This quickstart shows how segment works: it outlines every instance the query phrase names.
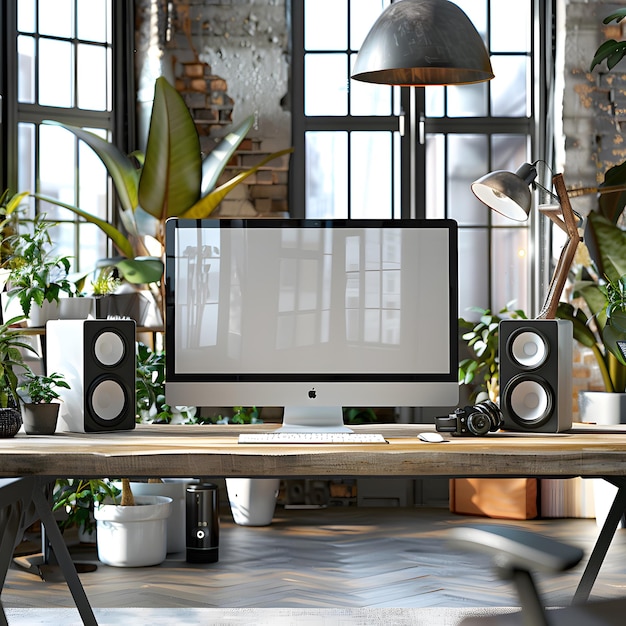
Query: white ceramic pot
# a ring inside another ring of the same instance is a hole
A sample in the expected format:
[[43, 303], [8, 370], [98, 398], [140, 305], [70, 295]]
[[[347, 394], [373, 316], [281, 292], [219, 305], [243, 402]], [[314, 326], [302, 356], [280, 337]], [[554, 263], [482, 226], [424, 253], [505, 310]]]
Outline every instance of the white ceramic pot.
[[579, 418], [581, 422], [592, 423], [600, 425], [614, 425], [626, 423], [626, 393], [613, 393], [601, 391], [581, 391], [579, 394]]
[[45, 300], [41, 306], [37, 306], [34, 302], [31, 306], [29, 317], [26, 324], [30, 327], [37, 327], [35, 328], [45, 327], [47, 321], [59, 318], [59, 301], [51, 302]]
[[186, 549], [185, 522], [185, 510], [186, 482], [169, 482], [161, 483], [131, 482], [131, 490], [135, 496], [165, 496], [171, 498], [170, 514], [167, 520], [167, 553], [182, 552]]
[[59, 299], [59, 315], [60, 319], [87, 319], [94, 316], [95, 302], [95, 298], [91, 297], [64, 297]]
[[136, 506], [121, 506], [113, 504], [105, 504], [95, 509], [94, 514], [97, 524], [97, 547], [99, 560], [108, 565], [119, 567], [134, 567], [156, 565], [164, 561], [167, 551], [167, 519], [169, 515], [172, 499], [164, 496], [136, 496]]
[[234, 521], [239, 525], [252, 526], [265, 526], [271, 524], [273, 518], [280, 485], [280, 479], [251, 478], [226, 478], [226, 484], [228, 497]]

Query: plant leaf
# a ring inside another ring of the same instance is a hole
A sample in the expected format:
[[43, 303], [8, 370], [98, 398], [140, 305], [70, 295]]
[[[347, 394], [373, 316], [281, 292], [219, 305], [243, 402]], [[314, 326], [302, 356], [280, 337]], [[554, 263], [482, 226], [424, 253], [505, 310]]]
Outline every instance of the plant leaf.
[[38, 194], [32, 194], [32, 196], [41, 200], [60, 206], [69, 210], [84, 218], [87, 221], [96, 225], [110, 238], [113, 243], [124, 256], [131, 258], [135, 255], [132, 245], [123, 233], [107, 222], [79, 208], [60, 201], [54, 198]]
[[155, 257], [138, 257], [134, 259], [124, 259], [114, 264], [120, 271], [127, 282], [134, 284], [144, 284], [161, 281], [163, 273], [163, 264], [161, 260]]
[[227, 134], [202, 162], [202, 177], [200, 195], [203, 197], [213, 190], [217, 182], [219, 177], [242, 141], [252, 126], [254, 120], [254, 116], [249, 116], [236, 128]]
[[179, 216], [185, 218], [199, 219], [208, 217], [229, 192], [264, 165], [274, 159], [289, 153], [293, 152], [293, 148], [289, 148], [276, 152], [264, 158], [253, 167], [237, 175], [195, 203], [191, 208]]
[[167, 81], [163, 76], [156, 80], [154, 100], [144, 164], [139, 185], [139, 201], [142, 208], [157, 219], [163, 224], [167, 218], [180, 215], [195, 203], [199, 197], [201, 177], [201, 160], [200, 143], [193, 119], [182, 97]]
[[138, 206], [138, 188], [140, 171], [131, 159], [121, 152], [118, 147], [95, 134], [78, 127], [73, 126], [50, 120], [46, 120], [42, 123], [59, 126], [71, 132], [93, 149], [96, 154], [103, 162], [114, 183], [121, 205], [124, 209], [133, 210]]

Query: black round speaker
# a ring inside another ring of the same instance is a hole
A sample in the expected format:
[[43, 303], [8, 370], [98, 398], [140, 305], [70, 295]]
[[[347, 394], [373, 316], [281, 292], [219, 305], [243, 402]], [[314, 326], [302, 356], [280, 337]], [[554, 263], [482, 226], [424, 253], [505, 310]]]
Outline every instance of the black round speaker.
[[507, 412], [511, 419], [523, 426], [538, 426], [543, 424], [552, 417], [555, 399], [552, 389], [541, 377], [530, 375], [519, 375], [512, 378], [501, 392], [504, 400]]

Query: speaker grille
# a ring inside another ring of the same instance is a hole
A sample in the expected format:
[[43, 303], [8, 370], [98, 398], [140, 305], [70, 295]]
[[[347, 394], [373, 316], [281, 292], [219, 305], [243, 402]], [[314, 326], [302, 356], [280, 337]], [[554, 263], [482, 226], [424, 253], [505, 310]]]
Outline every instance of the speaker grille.
[[505, 388], [504, 394], [507, 412], [516, 422], [530, 426], [542, 424], [551, 417], [555, 401], [554, 395], [548, 384], [540, 378], [528, 375], [521, 375], [513, 378]]

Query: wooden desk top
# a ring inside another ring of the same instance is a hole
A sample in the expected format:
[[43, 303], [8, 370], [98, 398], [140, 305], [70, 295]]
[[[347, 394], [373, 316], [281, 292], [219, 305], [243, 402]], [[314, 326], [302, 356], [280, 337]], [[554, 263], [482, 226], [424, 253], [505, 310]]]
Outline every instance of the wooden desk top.
[[446, 443], [425, 443], [415, 437], [421, 431], [434, 430], [434, 426], [393, 424], [354, 428], [368, 432], [383, 432], [390, 444], [349, 445], [239, 445], [236, 436], [243, 428], [250, 432], [268, 430], [272, 426], [162, 425], [139, 425], [135, 430], [93, 434], [59, 433], [52, 436], [31, 436], [21, 433], [13, 438], [0, 439], [0, 476], [97, 477], [222, 477], [243, 476], [305, 477], [322, 476], [348, 477], [361, 476], [540, 476], [549, 477], [588, 476], [626, 476], [626, 429], [622, 427], [605, 428], [581, 425], [570, 432], [544, 435], [531, 433], [492, 433], [484, 437], [448, 437]]

